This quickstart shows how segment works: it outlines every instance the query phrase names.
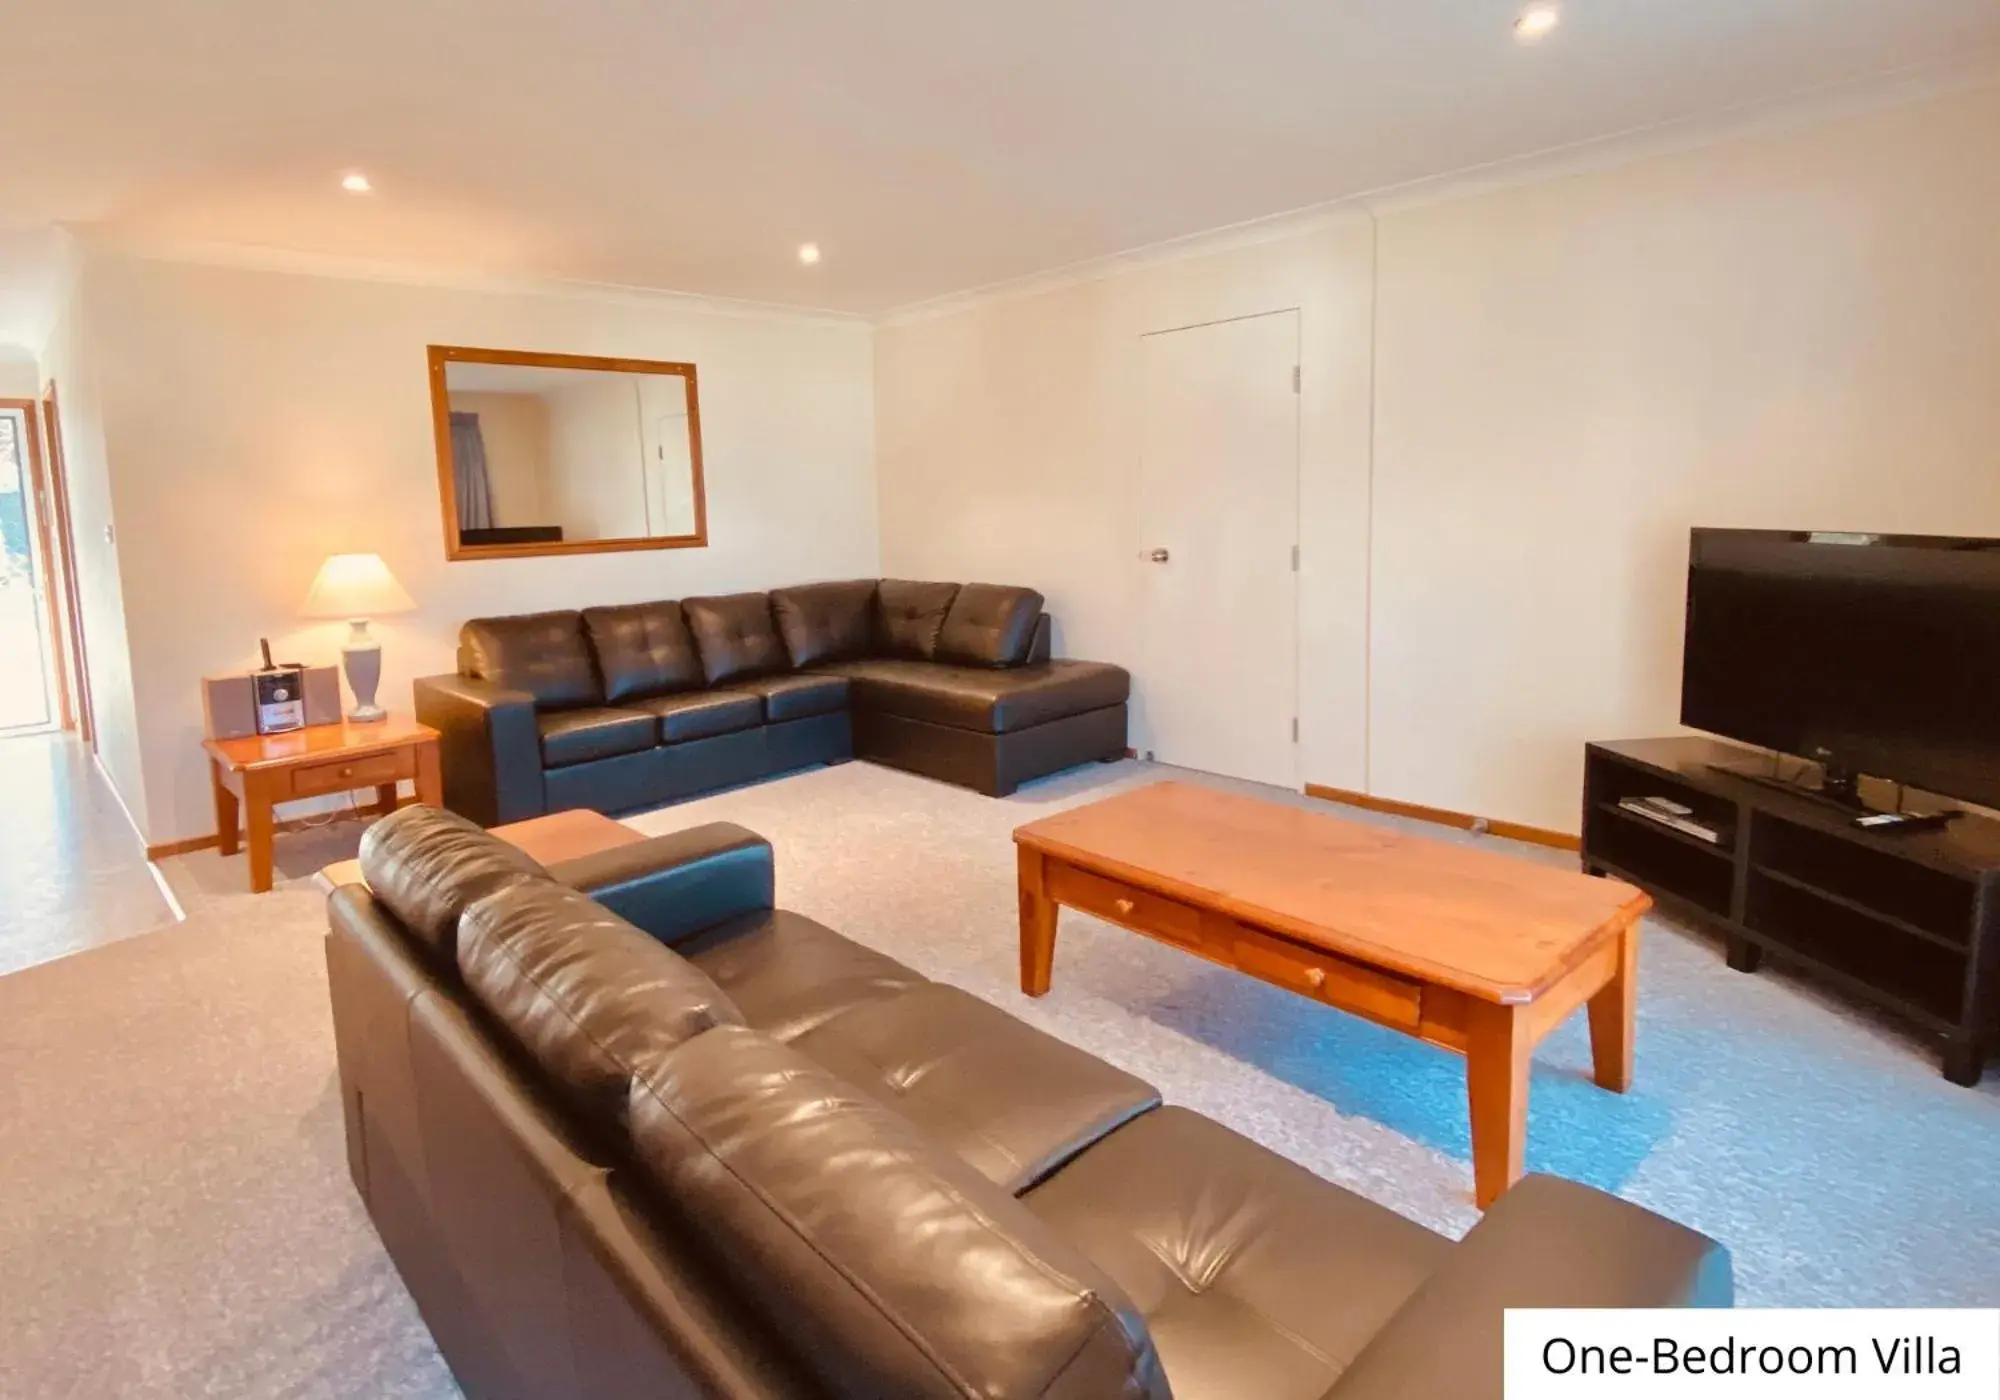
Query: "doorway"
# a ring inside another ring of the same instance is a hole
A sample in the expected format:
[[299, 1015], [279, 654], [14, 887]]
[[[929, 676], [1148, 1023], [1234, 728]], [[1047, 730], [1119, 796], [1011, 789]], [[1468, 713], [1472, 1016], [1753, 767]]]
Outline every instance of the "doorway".
[[40, 447], [32, 402], [0, 400], [0, 737], [58, 728], [61, 721], [50, 600], [46, 519], [42, 507]]
[[1299, 313], [1288, 310], [1145, 335], [1141, 339], [1142, 415], [1140, 505], [1144, 617], [1141, 685], [1154, 756], [1164, 763], [1286, 787], [1298, 785], [1297, 749], [1299, 444], [1298, 409]]

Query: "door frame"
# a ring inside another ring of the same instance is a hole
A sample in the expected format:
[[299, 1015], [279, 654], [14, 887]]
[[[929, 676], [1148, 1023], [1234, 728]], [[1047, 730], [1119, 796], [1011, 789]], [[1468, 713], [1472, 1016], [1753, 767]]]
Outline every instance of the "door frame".
[[[59, 678], [66, 672], [67, 684], [59, 686], [65, 728], [75, 728], [94, 754], [98, 745], [76, 571], [76, 551], [57, 384], [52, 378], [47, 382], [40, 404], [42, 445], [47, 477], [43, 499], [38, 503], [46, 528], [54, 535], [60, 570], [60, 610], [62, 626], [55, 633]], [[53, 578], [48, 589], [53, 613], [58, 607]]]
[[41, 404], [35, 399], [0, 398], [0, 410], [20, 413], [24, 427], [24, 462], [26, 469], [29, 524], [35, 536], [43, 606], [46, 654], [41, 663], [50, 668], [48, 691], [55, 700], [57, 712], [52, 718], [62, 730], [74, 727], [65, 662], [55, 555], [49, 523], [50, 512], [41, 431]]

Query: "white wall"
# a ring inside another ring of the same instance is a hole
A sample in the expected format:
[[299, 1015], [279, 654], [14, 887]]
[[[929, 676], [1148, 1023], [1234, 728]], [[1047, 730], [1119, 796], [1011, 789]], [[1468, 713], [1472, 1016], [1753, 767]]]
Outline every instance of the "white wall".
[[1304, 328], [1301, 772], [1312, 782], [1574, 831], [1584, 741], [1670, 731], [1675, 721], [1686, 532], [1690, 525], [1777, 525], [2000, 534], [2000, 89], [1930, 99], [1394, 212], [1252, 247], [1189, 257], [882, 329], [875, 358], [885, 571], [1023, 582], [1047, 591], [1069, 653], [1131, 662], [1136, 594], [1134, 369], [1140, 332], [1299, 305]]
[[[670, 301], [468, 291], [172, 263], [96, 251], [88, 256], [106, 437], [116, 484], [143, 779], [142, 825], [156, 845], [213, 830], [200, 738], [199, 675], [250, 663], [260, 634], [289, 658], [335, 661], [343, 626], [303, 623], [295, 613], [323, 556], [342, 550], [377, 550], [420, 606], [414, 615], [383, 620], [385, 702], [407, 707], [412, 676], [452, 669], [457, 626], [471, 615], [671, 597], [874, 573], [878, 564], [869, 328], [857, 322], [712, 312]], [[424, 354], [429, 342], [696, 362], [700, 368], [711, 542], [710, 548], [445, 563]]]
[[1672, 732], [1677, 717], [1687, 535], [1693, 524], [2000, 535], [2000, 90], [1987, 89], [1382, 217], [1380, 228], [1371, 788], [1386, 795], [1575, 831], [1584, 739]]
[[[1024, 584], [1043, 591], [1056, 624], [1056, 652], [1137, 666], [1141, 570], [1137, 505], [1139, 415], [1138, 340], [1145, 333], [1276, 310], [1298, 308], [1301, 328], [1300, 473], [1302, 563], [1300, 689], [1304, 771], [1319, 781], [1359, 788], [1364, 762], [1371, 228], [1364, 215], [1304, 235], [880, 329], [875, 360], [884, 571], [890, 575]], [[1132, 716], [1135, 748], [1149, 744], [1141, 675]]]
[[23, 350], [19, 351], [0, 345], [0, 398], [26, 399], [40, 397], [41, 381], [38, 366], [34, 356]]
[[110, 470], [102, 402], [100, 342], [96, 333], [98, 286], [89, 268], [78, 270], [41, 357], [41, 369], [56, 388], [73, 538], [78, 601], [99, 759], [106, 774], [136, 821], [143, 822], [148, 797], [127, 611], [127, 588], [118, 547], [127, 513]]

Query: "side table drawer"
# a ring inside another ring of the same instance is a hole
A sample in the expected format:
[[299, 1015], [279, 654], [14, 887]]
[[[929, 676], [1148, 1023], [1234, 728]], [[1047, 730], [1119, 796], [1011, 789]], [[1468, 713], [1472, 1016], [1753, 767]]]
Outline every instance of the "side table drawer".
[[290, 792], [293, 797], [313, 796], [384, 784], [415, 775], [413, 756], [406, 751], [392, 751], [301, 766], [290, 769]]
[[1047, 892], [1058, 904], [1066, 905], [1141, 932], [1192, 948], [1200, 947], [1201, 923], [1199, 911], [1178, 901], [1058, 862], [1049, 865]]

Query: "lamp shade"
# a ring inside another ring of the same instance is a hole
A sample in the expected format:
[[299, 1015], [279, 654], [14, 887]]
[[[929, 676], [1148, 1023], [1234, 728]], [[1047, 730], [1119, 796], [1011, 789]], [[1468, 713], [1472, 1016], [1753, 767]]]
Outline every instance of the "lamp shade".
[[332, 554], [323, 563], [300, 610], [303, 616], [330, 618], [367, 618], [414, 610], [415, 604], [378, 555], [373, 553]]

